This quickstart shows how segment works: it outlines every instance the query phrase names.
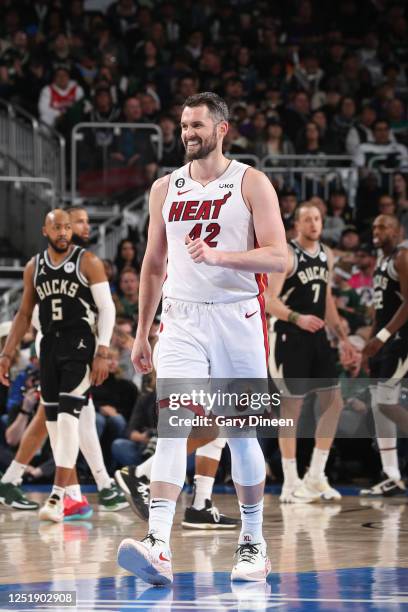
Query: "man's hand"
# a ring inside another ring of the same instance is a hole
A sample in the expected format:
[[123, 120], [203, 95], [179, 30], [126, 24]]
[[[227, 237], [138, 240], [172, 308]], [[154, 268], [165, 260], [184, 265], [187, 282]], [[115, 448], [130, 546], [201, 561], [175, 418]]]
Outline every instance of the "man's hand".
[[99, 386], [105, 381], [108, 376], [109, 372], [108, 363], [108, 359], [104, 357], [99, 356], [96, 354], [93, 360], [92, 366], [91, 377], [91, 386]]
[[6, 386], [10, 386], [9, 373], [10, 365], [11, 361], [9, 357], [5, 355], [0, 357], [0, 383], [1, 383]]
[[323, 328], [325, 324], [323, 320], [313, 315], [299, 315], [299, 316], [295, 324], [300, 328], [311, 333], [314, 333]]
[[140, 339], [136, 337], [132, 350], [131, 356], [131, 360], [135, 369], [139, 373], [146, 374], [152, 371], [152, 361], [151, 348], [147, 338]]
[[188, 251], [194, 263], [205, 263], [213, 266], [218, 265], [218, 254], [216, 250], [208, 246], [204, 240], [200, 238], [194, 240], [187, 234], [185, 238], [185, 242]]
[[368, 360], [376, 355], [378, 352], [384, 345], [377, 337], [372, 337], [366, 345], [362, 353], [362, 368], [368, 371]]

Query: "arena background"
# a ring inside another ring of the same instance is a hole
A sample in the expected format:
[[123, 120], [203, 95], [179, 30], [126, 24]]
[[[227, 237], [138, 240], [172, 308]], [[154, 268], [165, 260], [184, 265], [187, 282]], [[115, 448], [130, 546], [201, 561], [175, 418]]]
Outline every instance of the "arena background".
[[[21, 297], [23, 266], [43, 244], [40, 231], [45, 213], [55, 206], [81, 205], [87, 209], [92, 223], [91, 247], [106, 263], [118, 317], [113, 343], [111, 385], [96, 397], [98, 428], [109, 473], [130, 460], [127, 443], [131, 424], [137, 421], [137, 400], [152, 392], [149, 383], [134, 375], [122, 333], [134, 333], [137, 322], [137, 289], [148, 221], [148, 193], [152, 181], [184, 163], [183, 147], [178, 136], [181, 111], [185, 97], [200, 91], [214, 91], [225, 97], [231, 112], [230, 128], [225, 141], [225, 154], [266, 172], [276, 189], [288, 239], [294, 237], [294, 212], [299, 203], [313, 199], [324, 217], [323, 241], [333, 248], [336, 259], [333, 289], [345, 329], [360, 351], [367, 341], [373, 314], [372, 273], [376, 257], [370, 230], [374, 217], [381, 212], [397, 215], [408, 238], [408, 26], [406, 2], [387, 0], [289, 0], [285, 2], [232, 0], [172, 1], [100, 0], [0, 0], [0, 337], [4, 339]], [[384, 509], [383, 501], [357, 525], [342, 524], [351, 541], [363, 522], [381, 530], [371, 559], [361, 558], [357, 574], [335, 573], [355, 565], [331, 560], [326, 569], [336, 584], [332, 603], [302, 601], [317, 594], [307, 586], [306, 573], [325, 567], [306, 563], [301, 567], [286, 565], [284, 540], [279, 554], [285, 570], [297, 577], [296, 588], [278, 571], [272, 592], [288, 595], [292, 602], [276, 601], [287, 609], [342, 609], [350, 582], [374, 584], [375, 562], [396, 572], [377, 576], [377, 585], [392, 580], [389, 590], [362, 589], [360, 609], [382, 609], [382, 594], [400, 610], [406, 601], [406, 535], [400, 525], [407, 501]], [[374, 438], [360, 435], [373, 429], [369, 398], [364, 385], [358, 390], [347, 382], [353, 377], [365, 379], [367, 372], [349, 372], [338, 362], [346, 406], [327, 469], [330, 482], [349, 494], [380, 479], [381, 466]], [[20, 438], [7, 432], [22, 406], [27, 387], [35, 380], [38, 365], [32, 351], [33, 334], [28, 334], [12, 368], [13, 392], [0, 387], [0, 470], [4, 471], [14, 455]], [[272, 518], [276, 539], [290, 532], [287, 521], [294, 521], [294, 537], [304, 531], [321, 553], [340, 543], [339, 533], [326, 545], [323, 526], [317, 535], [312, 530], [334, 519], [318, 510], [299, 516], [282, 516], [275, 502]], [[46, 443], [23, 480], [36, 491], [48, 491], [54, 469], [50, 448]], [[117, 592], [111, 583], [98, 583], [99, 578], [115, 575], [109, 570], [95, 571], [92, 587], [84, 583], [83, 590], [103, 602], [105, 586], [111, 599], [136, 598], [133, 584], [127, 577]], [[277, 494], [282, 477], [277, 439], [263, 439], [262, 443], [268, 470], [268, 491]], [[182, 575], [192, 609], [236, 609], [240, 599], [217, 599], [217, 605], [197, 603], [193, 578]], [[217, 478], [220, 493], [231, 492], [229, 454], [225, 449]], [[313, 440], [300, 440], [298, 455], [301, 474], [308, 465]], [[132, 463], [154, 452], [154, 434], [131, 455]], [[398, 448], [402, 475], [407, 476], [408, 442], [401, 437]], [[179, 609], [174, 601], [140, 604], [138, 609]], [[77, 466], [84, 485], [94, 484], [83, 458]], [[7, 545], [12, 517], [2, 510]], [[395, 560], [380, 561], [387, 546], [394, 548]], [[306, 414], [313, 415], [315, 398], [306, 399]], [[95, 533], [78, 537], [84, 550]], [[10, 566], [0, 578], [5, 585], [11, 583]], [[28, 582], [50, 579], [45, 570]], [[101, 408], [108, 402], [116, 411], [107, 415]], [[342, 427], [354, 431], [354, 436], [342, 436]], [[6, 565], [16, 563], [10, 550]], [[48, 535], [47, 546], [59, 538]], [[214, 598], [220, 593], [214, 578]], [[128, 511], [127, 529], [134, 516]], [[273, 605], [270, 592], [265, 606]], [[152, 397], [148, 409], [155, 410]]]

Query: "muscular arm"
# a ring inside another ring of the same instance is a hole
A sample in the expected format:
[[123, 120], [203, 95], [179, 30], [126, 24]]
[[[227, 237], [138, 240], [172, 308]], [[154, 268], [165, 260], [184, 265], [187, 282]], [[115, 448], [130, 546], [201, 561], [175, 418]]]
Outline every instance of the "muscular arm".
[[253, 221], [258, 247], [248, 251], [238, 252], [221, 251], [211, 248], [200, 238], [195, 240], [187, 239], [188, 249], [190, 254], [195, 262], [237, 270], [258, 273], [276, 272], [285, 273], [287, 263], [287, 250], [285, 234], [275, 190], [266, 175], [250, 167], [243, 176], [242, 187], [243, 197], [253, 215]]
[[265, 291], [265, 302], [266, 312], [272, 316], [284, 321], [287, 321], [291, 310], [287, 307], [279, 296], [280, 296], [286, 277], [289, 273], [293, 266], [293, 251], [289, 246], [288, 251], [288, 262], [286, 271], [283, 273], [272, 273], [268, 274], [268, 285]]
[[12, 357], [16, 349], [30, 325], [32, 314], [36, 301], [36, 297], [33, 280], [35, 265], [34, 259], [31, 259], [26, 266], [24, 272], [24, 288], [21, 303], [18, 311], [14, 318], [10, 332], [8, 336], [2, 352], [3, 357], [0, 360], [0, 382], [6, 385], [10, 385], [7, 377]]
[[408, 320], [408, 249], [401, 249], [398, 253], [395, 260], [395, 268], [398, 273], [400, 281], [400, 292], [403, 300], [400, 306], [390, 321], [387, 323], [386, 328], [390, 333], [392, 335], [396, 333]]
[[170, 177], [166, 176], [157, 180], [153, 185], [150, 194], [149, 205], [150, 217], [147, 246], [141, 270], [139, 292], [139, 315], [136, 336], [132, 351], [132, 362], [138, 372], [147, 373], [152, 369], [151, 350], [148, 340], [148, 334], [161, 299], [162, 289], [167, 267], [167, 240], [164, 220], [162, 214], [162, 207], [167, 193]]
[[167, 241], [164, 220], [162, 214], [162, 208], [167, 192], [170, 177], [166, 176], [156, 181], [153, 185], [150, 194], [149, 207], [150, 217], [147, 246], [141, 270], [139, 293], [139, 312], [137, 336], [147, 338], [151, 326], [161, 298], [163, 284], [166, 272], [167, 262]]

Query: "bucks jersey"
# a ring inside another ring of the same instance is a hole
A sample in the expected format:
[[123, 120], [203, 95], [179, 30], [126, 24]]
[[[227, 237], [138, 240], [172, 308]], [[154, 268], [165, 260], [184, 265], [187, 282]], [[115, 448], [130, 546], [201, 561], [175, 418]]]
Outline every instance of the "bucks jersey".
[[[324, 320], [326, 307], [326, 295], [329, 276], [329, 271], [327, 255], [322, 244], [318, 242], [315, 253], [306, 252], [294, 239], [288, 244], [293, 254], [293, 267], [289, 274], [285, 280], [281, 293], [280, 298], [290, 310], [305, 314], [314, 315]], [[275, 331], [288, 331], [299, 330], [294, 325], [285, 321], [278, 320], [275, 325]]]
[[[398, 248], [407, 248], [407, 244], [405, 241], [389, 256], [380, 255], [377, 260], [373, 281], [374, 295], [375, 321], [375, 333], [387, 325], [403, 302], [402, 298], [398, 273], [395, 268], [395, 258]], [[408, 335], [408, 321], [399, 331], [400, 335]]]
[[61, 330], [73, 329], [79, 332], [83, 331], [94, 332], [96, 316], [96, 308], [88, 282], [80, 272], [80, 266], [81, 258], [85, 250], [75, 245], [69, 255], [59, 264], [54, 266], [49, 257], [47, 250], [36, 255], [35, 262], [34, 285], [39, 306], [39, 318], [42, 332], [44, 335]]

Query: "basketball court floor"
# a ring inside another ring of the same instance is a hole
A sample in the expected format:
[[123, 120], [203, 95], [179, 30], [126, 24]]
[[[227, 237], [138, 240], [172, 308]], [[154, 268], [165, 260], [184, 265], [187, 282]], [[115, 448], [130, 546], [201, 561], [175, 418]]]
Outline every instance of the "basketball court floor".
[[[156, 612], [177, 611], [264, 611], [268, 610], [297, 611], [393, 611], [408, 610], [408, 498], [363, 501], [356, 496], [345, 496], [340, 504], [289, 505], [281, 506], [276, 495], [267, 494], [265, 498], [265, 531], [272, 568], [267, 584], [249, 583], [230, 584], [230, 572], [238, 531], [187, 531], [180, 527], [185, 505], [192, 499], [184, 493], [178, 506], [172, 540], [175, 580], [172, 588], [152, 587], [128, 574], [116, 565], [116, 550], [123, 537], [144, 537], [147, 528], [129, 509], [118, 513], [95, 513], [91, 520], [60, 524], [39, 523], [36, 513], [0, 508], [0, 610], [64, 610], [103, 611], [151, 610]], [[76, 591], [76, 608], [40, 604], [10, 603], [15, 593], [49, 593], [54, 591]], [[222, 512], [237, 516], [238, 508], [235, 494], [214, 495], [214, 502]], [[36, 493], [31, 496], [41, 502], [45, 494]], [[95, 494], [90, 494], [89, 500], [95, 503]]]

